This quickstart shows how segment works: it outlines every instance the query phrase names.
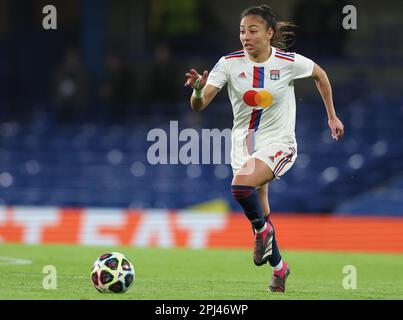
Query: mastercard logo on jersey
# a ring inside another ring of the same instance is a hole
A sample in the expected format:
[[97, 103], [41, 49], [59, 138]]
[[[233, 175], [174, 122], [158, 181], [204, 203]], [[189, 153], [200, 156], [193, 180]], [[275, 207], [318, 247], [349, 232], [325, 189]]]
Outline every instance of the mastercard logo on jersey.
[[245, 92], [243, 96], [243, 100], [248, 106], [253, 107], [259, 107], [266, 108], [270, 107], [273, 103], [273, 97], [271, 93], [269, 91], [265, 90], [261, 90], [257, 91], [253, 90], [248, 90], [250, 91]]

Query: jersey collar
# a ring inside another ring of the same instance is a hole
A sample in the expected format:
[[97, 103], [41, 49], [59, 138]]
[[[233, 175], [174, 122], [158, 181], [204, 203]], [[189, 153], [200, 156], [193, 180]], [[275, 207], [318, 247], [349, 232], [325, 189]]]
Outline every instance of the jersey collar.
[[271, 54], [267, 60], [263, 62], [259, 63], [255, 62], [250, 59], [248, 54], [245, 51], [245, 57], [249, 63], [255, 66], [263, 66], [267, 64], [269, 62], [273, 60], [273, 57], [275, 53], [276, 49], [275, 47], [271, 46]]

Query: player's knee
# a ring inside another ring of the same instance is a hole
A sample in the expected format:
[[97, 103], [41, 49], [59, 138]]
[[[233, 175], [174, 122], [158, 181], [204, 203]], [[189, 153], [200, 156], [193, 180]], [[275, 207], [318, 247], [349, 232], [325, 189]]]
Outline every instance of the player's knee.
[[242, 184], [243, 181], [240, 179], [239, 179], [238, 175], [235, 175], [232, 180], [231, 186], [243, 185]]

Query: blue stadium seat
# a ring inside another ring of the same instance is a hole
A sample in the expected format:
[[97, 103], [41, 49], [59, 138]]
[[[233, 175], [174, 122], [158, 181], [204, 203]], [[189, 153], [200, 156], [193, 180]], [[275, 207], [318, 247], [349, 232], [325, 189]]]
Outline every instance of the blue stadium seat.
[[[232, 175], [230, 167], [224, 176], [220, 176], [226, 170], [221, 167], [217, 176], [217, 165], [150, 165], [147, 160], [147, 150], [153, 142], [147, 141], [147, 134], [154, 128], [161, 128], [169, 132], [169, 121], [161, 115], [146, 117], [130, 124], [108, 125], [94, 119], [88, 122], [60, 126], [55, 124], [45, 112], [40, 112], [29, 124], [14, 122], [0, 122], [0, 204], [21, 205], [94, 206], [132, 208], [184, 208], [198, 203], [220, 198], [226, 199], [232, 209], [239, 210], [238, 204], [234, 202], [229, 191]], [[297, 109], [297, 121], [296, 128], [299, 156], [295, 165], [279, 182], [273, 182], [269, 192], [272, 209], [278, 211], [302, 211], [327, 212], [337, 210], [356, 212], [352, 205], [347, 205], [352, 197], [358, 197], [402, 171], [403, 142], [396, 138], [403, 136], [402, 122], [403, 118], [403, 100], [376, 95], [360, 98], [353, 92], [349, 92], [355, 99], [345, 99], [344, 95], [334, 97], [340, 104], [338, 112], [346, 127], [345, 139], [339, 143], [332, 142], [321, 100], [300, 103]], [[231, 118], [229, 105], [222, 103], [214, 110], [202, 117], [194, 128], [226, 128], [232, 124], [223, 124], [222, 118]], [[186, 127], [189, 121], [188, 112], [178, 116], [180, 127]], [[401, 180], [392, 188], [402, 188]]]

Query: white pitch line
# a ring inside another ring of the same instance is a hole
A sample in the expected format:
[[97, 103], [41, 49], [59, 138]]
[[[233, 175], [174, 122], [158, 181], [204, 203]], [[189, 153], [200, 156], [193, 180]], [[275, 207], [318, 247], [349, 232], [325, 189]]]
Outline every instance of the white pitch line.
[[7, 265], [25, 265], [32, 264], [32, 261], [30, 260], [23, 259], [0, 256], [0, 266]]

